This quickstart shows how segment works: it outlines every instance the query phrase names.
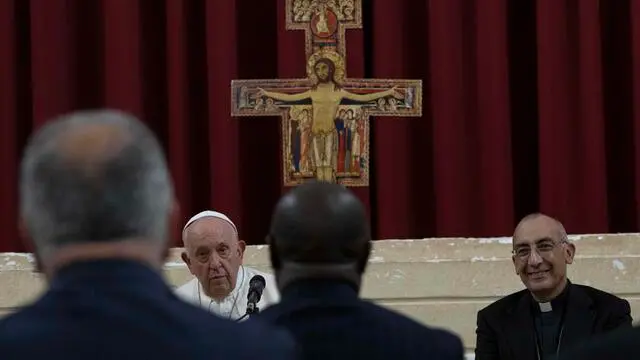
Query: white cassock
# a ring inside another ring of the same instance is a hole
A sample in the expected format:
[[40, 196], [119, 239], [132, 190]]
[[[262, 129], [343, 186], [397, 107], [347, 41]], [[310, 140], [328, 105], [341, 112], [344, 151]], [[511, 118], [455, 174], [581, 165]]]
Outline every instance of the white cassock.
[[184, 300], [214, 313], [224, 318], [232, 320], [236, 320], [242, 317], [246, 312], [249, 283], [252, 277], [256, 275], [260, 275], [264, 277], [266, 284], [261, 299], [257, 305], [261, 311], [267, 307], [278, 302], [280, 298], [274, 276], [246, 266], [240, 266], [239, 268], [235, 287], [231, 293], [221, 301], [217, 301], [207, 296], [204, 292], [197, 278], [196, 278], [177, 288], [175, 291], [178, 296]]

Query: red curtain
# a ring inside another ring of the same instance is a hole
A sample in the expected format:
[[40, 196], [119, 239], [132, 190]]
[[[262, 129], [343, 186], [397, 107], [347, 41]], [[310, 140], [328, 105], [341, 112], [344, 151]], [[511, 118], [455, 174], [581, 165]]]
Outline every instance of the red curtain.
[[[425, 96], [423, 118], [376, 118], [372, 127], [372, 186], [354, 189], [369, 207], [375, 238], [414, 238], [434, 236], [484, 236], [509, 234], [518, 218], [529, 212], [544, 211], [561, 219], [571, 233], [638, 231], [640, 156], [640, 9], [639, 1], [557, 0], [364, 0], [364, 29], [347, 32], [349, 77], [423, 78]], [[1, 0], [0, 5], [0, 187], [0, 251], [23, 251], [17, 236], [17, 170], [20, 154], [30, 132], [53, 116], [76, 109], [109, 106], [136, 113], [155, 130], [166, 148], [184, 217], [210, 207], [227, 213], [237, 222], [243, 237], [251, 243], [261, 243], [268, 226], [270, 211], [282, 193], [278, 118], [231, 118], [229, 88], [231, 79], [303, 77], [304, 73], [304, 32], [285, 30], [285, 0], [91, 0]]]

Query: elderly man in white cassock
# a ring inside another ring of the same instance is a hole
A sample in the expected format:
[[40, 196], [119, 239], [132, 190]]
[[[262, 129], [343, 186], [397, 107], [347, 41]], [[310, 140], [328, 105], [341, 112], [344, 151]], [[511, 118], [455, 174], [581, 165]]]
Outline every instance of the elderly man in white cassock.
[[279, 295], [274, 277], [269, 274], [242, 265], [244, 251], [246, 246], [245, 242], [240, 240], [236, 226], [226, 215], [213, 211], [203, 211], [190, 219], [183, 228], [182, 236], [185, 250], [182, 254], [182, 258], [195, 278], [176, 289], [176, 293], [185, 300], [210, 311], [226, 319], [235, 320], [245, 319], [250, 281], [255, 275], [261, 275], [267, 282], [257, 307], [261, 310], [279, 301]]

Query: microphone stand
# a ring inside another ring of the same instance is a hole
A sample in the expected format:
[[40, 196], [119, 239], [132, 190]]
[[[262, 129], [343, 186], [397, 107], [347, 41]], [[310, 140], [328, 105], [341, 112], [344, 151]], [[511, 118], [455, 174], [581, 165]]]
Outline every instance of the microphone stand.
[[236, 322], [239, 322], [246, 318], [250, 317], [251, 315], [258, 314], [260, 311], [259, 307], [254, 303], [253, 302], [249, 302], [247, 305], [247, 309], [245, 314], [236, 320]]

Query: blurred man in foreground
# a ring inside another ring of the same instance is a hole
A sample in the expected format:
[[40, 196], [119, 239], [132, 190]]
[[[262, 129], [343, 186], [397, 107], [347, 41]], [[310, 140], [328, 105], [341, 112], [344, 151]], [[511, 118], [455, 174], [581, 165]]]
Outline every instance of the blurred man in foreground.
[[223, 318], [235, 320], [242, 319], [247, 319], [247, 302], [251, 279], [257, 276], [262, 276], [266, 283], [260, 300], [257, 304], [259, 310], [263, 310], [268, 306], [280, 300], [274, 276], [242, 265], [244, 252], [246, 245], [244, 241], [240, 240], [236, 226], [226, 215], [213, 211], [203, 211], [190, 219], [184, 227], [182, 235], [185, 250], [182, 254], [182, 258], [195, 278], [177, 289], [177, 294], [187, 301], [215, 313]]
[[572, 284], [567, 277], [567, 265], [573, 263], [575, 252], [575, 245], [569, 242], [565, 229], [559, 221], [542, 214], [533, 214], [522, 219], [516, 228], [513, 237], [513, 262], [515, 269], [526, 289], [504, 297], [480, 311], [477, 318], [477, 329], [476, 360], [541, 360], [554, 359], [572, 345], [588, 341], [592, 336], [618, 328], [631, 326], [630, 306], [628, 302], [613, 295], [587, 286]]
[[[49, 282], [49, 288], [41, 298], [0, 322], [0, 357], [4, 359], [230, 359], [289, 358], [293, 346], [290, 337], [272, 329], [228, 322], [179, 300], [164, 282], [160, 273], [167, 251], [174, 210], [173, 188], [161, 148], [152, 133], [133, 117], [114, 111], [89, 111], [71, 114], [50, 122], [37, 132], [29, 143], [21, 165], [20, 194], [20, 210], [26, 232], [33, 243], [39, 268]], [[243, 343], [244, 339], [251, 339], [251, 347]]]
[[576, 359], [583, 360], [631, 360], [640, 359], [640, 327], [633, 327], [635, 328], [622, 329], [605, 334], [588, 342], [577, 345], [561, 357], [562, 360], [572, 360]]
[[463, 347], [459, 338], [447, 332], [428, 328], [404, 316], [359, 298], [358, 294], [371, 248], [370, 233], [363, 205], [350, 191], [338, 184], [311, 183], [297, 187], [282, 198], [277, 205], [272, 218], [271, 229], [267, 241], [270, 246], [270, 255], [277, 282], [281, 292], [281, 302], [270, 307], [256, 317], [254, 321], [264, 321], [288, 328], [297, 341], [305, 360], [345, 359], [404, 359], [463, 360]]

